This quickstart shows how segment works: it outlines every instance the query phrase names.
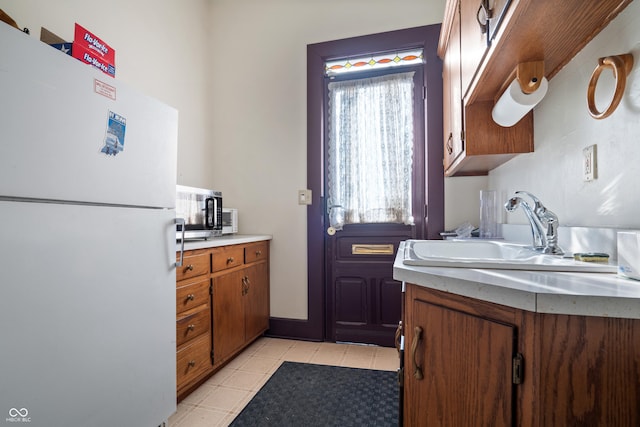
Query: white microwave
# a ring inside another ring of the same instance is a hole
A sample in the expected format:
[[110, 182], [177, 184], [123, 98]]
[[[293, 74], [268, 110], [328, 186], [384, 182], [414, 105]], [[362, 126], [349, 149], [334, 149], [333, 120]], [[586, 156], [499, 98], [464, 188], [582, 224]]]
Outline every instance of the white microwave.
[[238, 233], [238, 210], [234, 208], [222, 208], [222, 235], [233, 234]]

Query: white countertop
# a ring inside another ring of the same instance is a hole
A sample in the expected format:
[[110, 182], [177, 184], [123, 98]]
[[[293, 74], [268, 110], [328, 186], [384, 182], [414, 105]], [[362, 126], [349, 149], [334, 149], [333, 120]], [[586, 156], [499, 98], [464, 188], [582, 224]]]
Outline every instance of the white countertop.
[[640, 281], [623, 278], [611, 273], [573, 273], [511, 270], [455, 268], [410, 266], [402, 264], [404, 251], [401, 246], [396, 256], [393, 275], [394, 279], [464, 296], [539, 313], [565, 314], [640, 319]]
[[[209, 240], [201, 240], [203, 239], [185, 241], [184, 250], [190, 250], [208, 248], [238, 244], [242, 244], [268, 240], [272, 240], [272, 235], [247, 235], [235, 234], [233, 235], [225, 235], [208, 239]], [[180, 244], [179, 241], [176, 245], [176, 251], [180, 251]]]

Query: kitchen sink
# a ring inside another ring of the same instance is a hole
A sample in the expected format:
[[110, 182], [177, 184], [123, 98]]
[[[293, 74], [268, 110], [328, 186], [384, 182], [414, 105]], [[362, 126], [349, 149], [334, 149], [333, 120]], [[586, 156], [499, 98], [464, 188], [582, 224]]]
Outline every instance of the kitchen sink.
[[503, 269], [574, 272], [613, 273], [617, 272], [617, 266], [603, 263], [587, 263], [564, 257], [553, 255], [542, 254], [525, 245], [501, 241], [483, 240], [407, 240], [404, 244], [404, 256], [403, 263], [406, 265], [440, 267]]

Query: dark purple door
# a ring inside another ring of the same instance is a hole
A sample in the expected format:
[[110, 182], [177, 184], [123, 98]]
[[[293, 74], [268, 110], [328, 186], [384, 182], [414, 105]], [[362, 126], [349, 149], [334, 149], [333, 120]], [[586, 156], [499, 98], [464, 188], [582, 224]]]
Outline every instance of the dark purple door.
[[400, 242], [413, 237], [413, 227], [401, 224], [345, 224], [344, 229], [326, 237], [327, 256], [330, 266], [327, 276], [327, 306], [331, 308], [327, 313], [327, 331], [333, 341], [354, 342], [390, 346], [394, 346], [394, 334], [401, 316], [401, 283], [393, 279], [392, 265]]
[[[413, 112], [413, 148], [411, 189], [412, 213], [416, 225], [406, 225], [402, 223], [369, 223], [345, 224], [341, 230], [335, 232], [328, 227], [325, 235], [326, 285], [326, 324], [327, 338], [333, 341], [362, 343], [393, 346], [395, 330], [401, 318], [401, 283], [393, 280], [393, 264], [399, 244], [403, 240], [420, 237], [415, 230], [421, 229], [425, 216], [424, 208], [425, 204], [424, 127], [423, 71], [422, 66], [408, 68], [414, 72], [413, 103], [407, 107]], [[325, 153], [325, 166], [328, 176], [332, 175], [329, 153]], [[329, 217], [331, 209], [327, 205], [325, 225], [331, 224]], [[393, 164], [397, 159], [392, 157], [383, 163]], [[367, 192], [375, 192], [377, 188], [367, 188]], [[327, 120], [330, 120], [331, 111], [327, 109]], [[359, 188], [365, 184], [359, 181], [355, 185]], [[374, 168], [370, 168], [372, 174], [378, 173]], [[330, 189], [326, 187], [325, 194], [330, 194]]]

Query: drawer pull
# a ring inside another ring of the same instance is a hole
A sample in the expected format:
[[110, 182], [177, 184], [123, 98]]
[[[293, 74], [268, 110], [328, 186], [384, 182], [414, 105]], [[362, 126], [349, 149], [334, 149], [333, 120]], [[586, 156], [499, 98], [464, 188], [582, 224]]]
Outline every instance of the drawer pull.
[[228, 259], [227, 257], [227, 264], [230, 264], [234, 262], [234, 258], [233, 257], [229, 257]]
[[188, 366], [190, 367], [194, 367], [196, 365], [196, 361], [195, 360], [191, 360], [188, 362]]
[[262, 252], [259, 250], [258, 249], [255, 253], [257, 257], [262, 255]]
[[194, 331], [195, 329], [195, 325], [193, 324], [189, 324], [191, 325], [188, 325], [187, 329], [190, 331]]
[[195, 296], [194, 294], [191, 294], [187, 295], [186, 299], [189, 301], [193, 301], [195, 300]]
[[187, 271], [193, 271], [194, 267], [194, 266], [190, 264], [190, 266], [189, 264], [186, 268]]

